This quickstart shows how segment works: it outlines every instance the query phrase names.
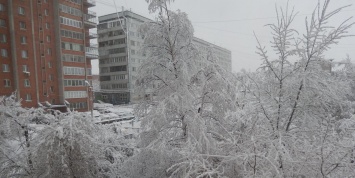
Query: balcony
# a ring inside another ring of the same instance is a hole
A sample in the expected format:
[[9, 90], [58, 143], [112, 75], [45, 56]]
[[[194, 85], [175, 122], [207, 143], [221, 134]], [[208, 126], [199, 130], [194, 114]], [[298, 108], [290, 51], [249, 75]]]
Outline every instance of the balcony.
[[85, 47], [85, 54], [86, 58], [91, 59], [98, 59], [98, 54], [99, 54], [98, 52], [98, 48], [94, 46], [96, 45], [91, 45], [90, 47]]
[[88, 14], [83, 14], [84, 23], [85, 27], [90, 29], [91, 28], [96, 28], [97, 22], [96, 13], [92, 11], [88, 11]]
[[83, 2], [85, 6], [90, 7], [92, 7], [96, 6], [96, 1], [94, 0], [84, 0]]
[[100, 58], [108, 58], [109, 54], [108, 50], [104, 49], [100, 49], [99, 52]]
[[86, 36], [90, 38], [88, 39], [93, 39], [98, 38], [98, 34], [96, 33], [90, 32], [85, 34], [87, 35]]
[[129, 92], [129, 89], [125, 88], [126, 89], [100, 89], [100, 92], [103, 93], [118, 93]]

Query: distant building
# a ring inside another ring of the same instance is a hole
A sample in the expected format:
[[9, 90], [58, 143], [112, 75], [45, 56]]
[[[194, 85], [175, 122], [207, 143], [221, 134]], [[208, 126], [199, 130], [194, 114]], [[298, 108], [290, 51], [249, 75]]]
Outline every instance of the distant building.
[[66, 105], [73, 109], [81, 111], [88, 110], [91, 106], [88, 96], [89, 88], [86, 84], [85, 80], [91, 81], [91, 59], [98, 59], [98, 54], [97, 47], [91, 45], [89, 40], [97, 37], [97, 35], [89, 32], [89, 29], [96, 28], [96, 13], [89, 11], [89, 8], [95, 6], [95, 0], [0, 0], [0, 64], [1, 68], [0, 75], [1, 84], [0, 95], [10, 95], [12, 92], [17, 91], [17, 96], [22, 99], [22, 106], [27, 107], [34, 107], [43, 106], [51, 108], [56, 108], [61, 107], [62, 110], [66, 110]]
[[[143, 42], [143, 37], [138, 31], [139, 26], [143, 23], [152, 20], [137, 14], [130, 11], [121, 11], [121, 12], [105, 15], [99, 17], [98, 32], [99, 54], [99, 69], [101, 92], [103, 101], [115, 104], [119, 104], [131, 102], [134, 102], [141, 99], [141, 96], [135, 94], [133, 82], [136, 80], [137, 72], [139, 65], [146, 57], [139, 53], [138, 52], [140, 47]], [[212, 44], [198, 38], [194, 38], [193, 41], [196, 46], [203, 50], [207, 50], [208, 46], [213, 48], [218, 59], [218, 63], [227, 70], [231, 72], [231, 52], [228, 50]]]

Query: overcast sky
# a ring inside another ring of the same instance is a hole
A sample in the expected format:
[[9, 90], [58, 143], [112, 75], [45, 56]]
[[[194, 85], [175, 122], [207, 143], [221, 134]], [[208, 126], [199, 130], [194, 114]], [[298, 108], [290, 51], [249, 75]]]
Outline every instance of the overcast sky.
[[[288, 0], [176, 0], [170, 7], [175, 10], [178, 9], [187, 13], [190, 20], [194, 26], [195, 36], [202, 39], [228, 49], [232, 52], [232, 69], [236, 72], [242, 69], [253, 71], [260, 67], [260, 57], [255, 53], [257, 44], [253, 32], [255, 33], [263, 45], [268, 46], [271, 39], [270, 29], [264, 25], [276, 22], [275, 4], [278, 7], [285, 7]], [[97, 12], [97, 16], [100, 16], [116, 12], [114, 1], [117, 5], [118, 11], [122, 11], [122, 5], [126, 9], [154, 20], [155, 14], [149, 14], [146, 1], [144, 0], [96, 0], [96, 7], [89, 9]], [[319, 0], [289, 0], [289, 7], [294, 9], [298, 14], [292, 27], [302, 34], [305, 28], [305, 18], [310, 16]], [[345, 58], [347, 53], [355, 61], [355, 37], [349, 37], [342, 40], [327, 53], [326, 57], [339, 61]], [[355, 5], [345, 9], [337, 15], [331, 23], [333, 25], [337, 25], [343, 20], [355, 15]], [[348, 5], [355, 4], [354, 0], [331, 0], [329, 10]], [[93, 74], [98, 74], [98, 64], [97, 60], [92, 60]], [[349, 32], [349, 34], [355, 35], [355, 25]], [[271, 56], [272, 51], [268, 50]], [[351, 19], [353, 23], [355, 19]]]

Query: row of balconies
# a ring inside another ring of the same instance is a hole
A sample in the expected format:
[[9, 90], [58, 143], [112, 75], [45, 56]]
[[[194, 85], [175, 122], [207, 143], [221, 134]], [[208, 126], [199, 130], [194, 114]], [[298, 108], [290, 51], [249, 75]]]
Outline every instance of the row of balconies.
[[97, 22], [96, 13], [92, 11], [88, 11], [88, 13], [87, 14], [83, 14], [84, 23], [85, 27], [90, 29], [91, 28], [96, 28], [97, 24]]
[[[88, 13], [87, 14], [83, 14], [84, 24], [86, 28], [96, 28], [97, 24], [97, 22], [96, 13], [92, 11], [88, 11]], [[98, 45], [96, 44], [90, 44], [90, 46], [86, 47], [85, 48], [85, 56], [90, 59], [97, 59], [98, 57]], [[96, 0], [84, 0], [84, 5], [89, 6], [87, 7], [92, 7], [96, 6]], [[98, 37], [99, 36], [95, 33], [90, 32], [86, 35], [88, 35], [89, 39], [93, 39]]]
[[85, 56], [90, 59], [98, 59], [99, 54], [98, 49], [98, 45], [96, 44], [90, 44], [90, 46], [89, 47], [85, 47]]

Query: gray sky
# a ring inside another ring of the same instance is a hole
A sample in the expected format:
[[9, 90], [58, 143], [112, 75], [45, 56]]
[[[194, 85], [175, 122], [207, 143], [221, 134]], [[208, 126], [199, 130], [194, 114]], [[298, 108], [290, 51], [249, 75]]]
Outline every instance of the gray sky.
[[[276, 22], [275, 4], [278, 7], [285, 7], [288, 0], [176, 0], [172, 5], [172, 9], [179, 9], [187, 14], [194, 27], [196, 37], [203, 39], [207, 41], [228, 49], [232, 52], [232, 67], [233, 71], [239, 71], [244, 68], [244, 69], [252, 71], [256, 70], [261, 65], [260, 57], [255, 53], [257, 44], [253, 33], [254, 31], [262, 44], [268, 46], [271, 39], [270, 29], [264, 25]], [[119, 12], [124, 5], [124, 9], [130, 9], [136, 13], [154, 20], [155, 14], [149, 14], [146, 1], [142, 0], [96, 0], [96, 7], [89, 9], [97, 12], [97, 16], [100, 16], [115, 12], [114, 1], [115, 1]], [[292, 27], [299, 31], [302, 34], [305, 28], [305, 18], [310, 16], [314, 8], [317, 4], [319, 0], [289, 0], [289, 7], [294, 9], [298, 14]], [[355, 37], [349, 37], [345, 39], [342, 39], [338, 45], [332, 47], [332, 49], [326, 53], [326, 57], [334, 59], [339, 61], [345, 58], [347, 53], [355, 61]], [[336, 18], [329, 24], [336, 25], [347, 18], [355, 15], [355, 5], [345, 9], [334, 17]], [[354, 0], [332, 0], [330, 3], [330, 10], [346, 5], [355, 4]], [[93, 74], [98, 74], [98, 60], [92, 60]], [[349, 32], [349, 34], [355, 35], [355, 25]], [[269, 50], [269, 54], [271, 55], [272, 50]]]

